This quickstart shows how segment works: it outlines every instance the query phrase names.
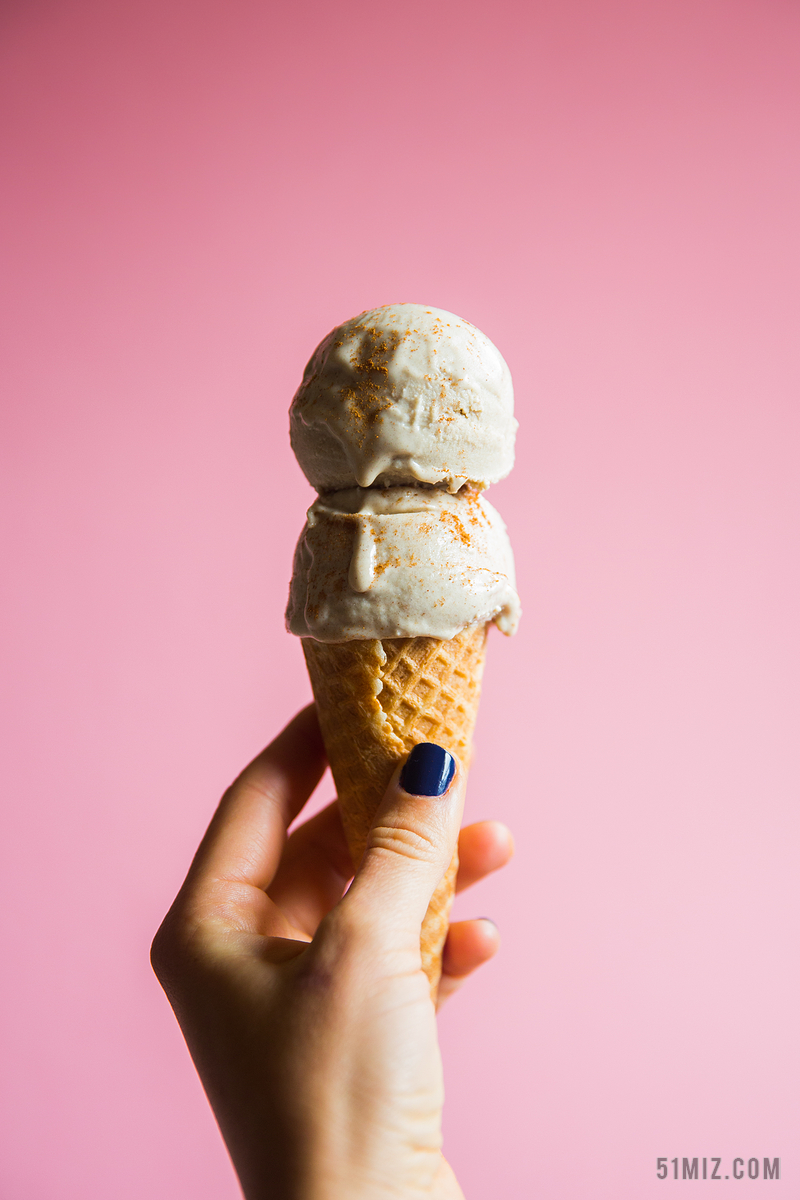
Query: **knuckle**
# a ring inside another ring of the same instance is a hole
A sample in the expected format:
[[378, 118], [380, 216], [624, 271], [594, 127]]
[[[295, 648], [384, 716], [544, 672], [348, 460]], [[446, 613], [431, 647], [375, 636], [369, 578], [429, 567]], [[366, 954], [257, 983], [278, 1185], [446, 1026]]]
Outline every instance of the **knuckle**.
[[166, 926], [162, 925], [157, 932], [152, 942], [150, 950], [150, 960], [152, 968], [157, 978], [161, 980], [167, 971], [172, 955], [168, 933], [164, 931]]
[[157, 979], [169, 996], [175, 993], [177, 980], [181, 977], [184, 967], [185, 948], [183, 940], [177, 934], [171, 922], [166, 918], [154, 937], [150, 951], [151, 965]]
[[253, 770], [252, 763], [226, 791], [224, 799], [234, 796], [239, 799], [243, 797], [258, 804], [280, 809], [283, 801], [285, 779], [271, 771]]
[[384, 824], [373, 828], [369, 837], [369, 848], [423, 863], [434, 863], [441, 857], [441, 849], [438, 839], [423, 828], [412, 828], [408, 826], [399, 826]]
[[204, 964], [213, 958], [213, 937], [202, 921], [186, 913], [169, 911], [153, 940], [150, 952], [150, 961], [155, 974], [166, 991], [175, 986], [175, 981], [202, 968]]

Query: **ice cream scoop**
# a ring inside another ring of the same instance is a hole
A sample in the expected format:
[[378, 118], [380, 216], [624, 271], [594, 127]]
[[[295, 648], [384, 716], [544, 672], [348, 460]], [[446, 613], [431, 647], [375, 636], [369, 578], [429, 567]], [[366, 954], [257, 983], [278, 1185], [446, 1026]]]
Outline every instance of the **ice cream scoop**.
[[312, 504], [296, 552], [287, 617], [288, 629], [299, 636], [330, 642], [389, 637], [433, 637], [447, 640], [469, 626], [493, 621], [507, 634], [515, 632], [520, 608], [515, 585], [513, 557], [505, 526], [499, 515], [481, 495], [471, 489], [454, 496], [439, 488], [391, 488], [381, 489], [358, 488], [331, 493]]
[[444, 310], [413, 304], [395, 304], [367, 311], [335, 328], [317, 347], [307, 366], [290, 411], [291, 442], [301, 467], [314, 488], [321, 492], [349, 488], [425, 483], [440, 485], [455, 493], [467, 482], [482, 488], [506, 476], [513, 466], [516, 423], [513, 413], [513, 390], [509, 368], [492, 342], [470, 323]]

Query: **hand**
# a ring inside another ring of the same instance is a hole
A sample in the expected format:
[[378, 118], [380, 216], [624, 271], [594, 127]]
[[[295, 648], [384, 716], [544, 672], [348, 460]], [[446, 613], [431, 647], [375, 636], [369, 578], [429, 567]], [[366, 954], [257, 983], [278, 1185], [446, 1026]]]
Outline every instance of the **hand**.
[[[434, 1010], [420, 962], [419, 931], [428, 902], [452, 856], [463, 806], [466, 771], [459, 765], [444, 797], [410, 797], [393, 778], [373, 826], [365, 856], [345, 896], [352, 869], [335, 802], [286, 838], [286, 829], [305, 803], [326, 767], [314, 706], [305, 709], [248, 767], [223, 797], [184, 883], [153, 943], [152, 962], [177, 1016], [248, 1200], [375, 1200], [396, 1196], [451, 1200], [463, 1195], [441, 1152], [442, 1079]], [[499, 941], [493, 923], [483, 920], [454, 923], [446, 943], [440, 999], [452, 993], [472, 970], [495, 953]], [[460, 832], [459, 891], [508, 861], [512, 852], [511, 834], [497, 822], [481, 822]]]

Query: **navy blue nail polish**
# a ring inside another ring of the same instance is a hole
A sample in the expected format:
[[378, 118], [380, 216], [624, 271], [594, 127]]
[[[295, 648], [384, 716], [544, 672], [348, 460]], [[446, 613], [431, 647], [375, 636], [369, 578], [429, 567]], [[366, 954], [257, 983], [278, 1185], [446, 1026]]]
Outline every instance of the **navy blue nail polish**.
[[433, 743], [421, 743], [414, 747], [400, 775], [399, 784], [408, 794], [420, 796], [441, 796], [447, 791], [455, 772], [455, 760], [445, 749]]

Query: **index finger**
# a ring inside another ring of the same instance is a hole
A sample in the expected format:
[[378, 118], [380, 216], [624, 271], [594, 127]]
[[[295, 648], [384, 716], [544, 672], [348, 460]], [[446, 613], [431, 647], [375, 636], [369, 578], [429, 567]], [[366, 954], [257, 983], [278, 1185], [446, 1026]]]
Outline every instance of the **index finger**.
[[250, 763], [225, 793], [195, 856], [185, 884], [193, 890], [221, 880], [249, 884], [264, 891], [270, 885], [280, 862], [288, 826], [307, 800], [325, 770], [326, 759], [314, 705], [309, 705]]

